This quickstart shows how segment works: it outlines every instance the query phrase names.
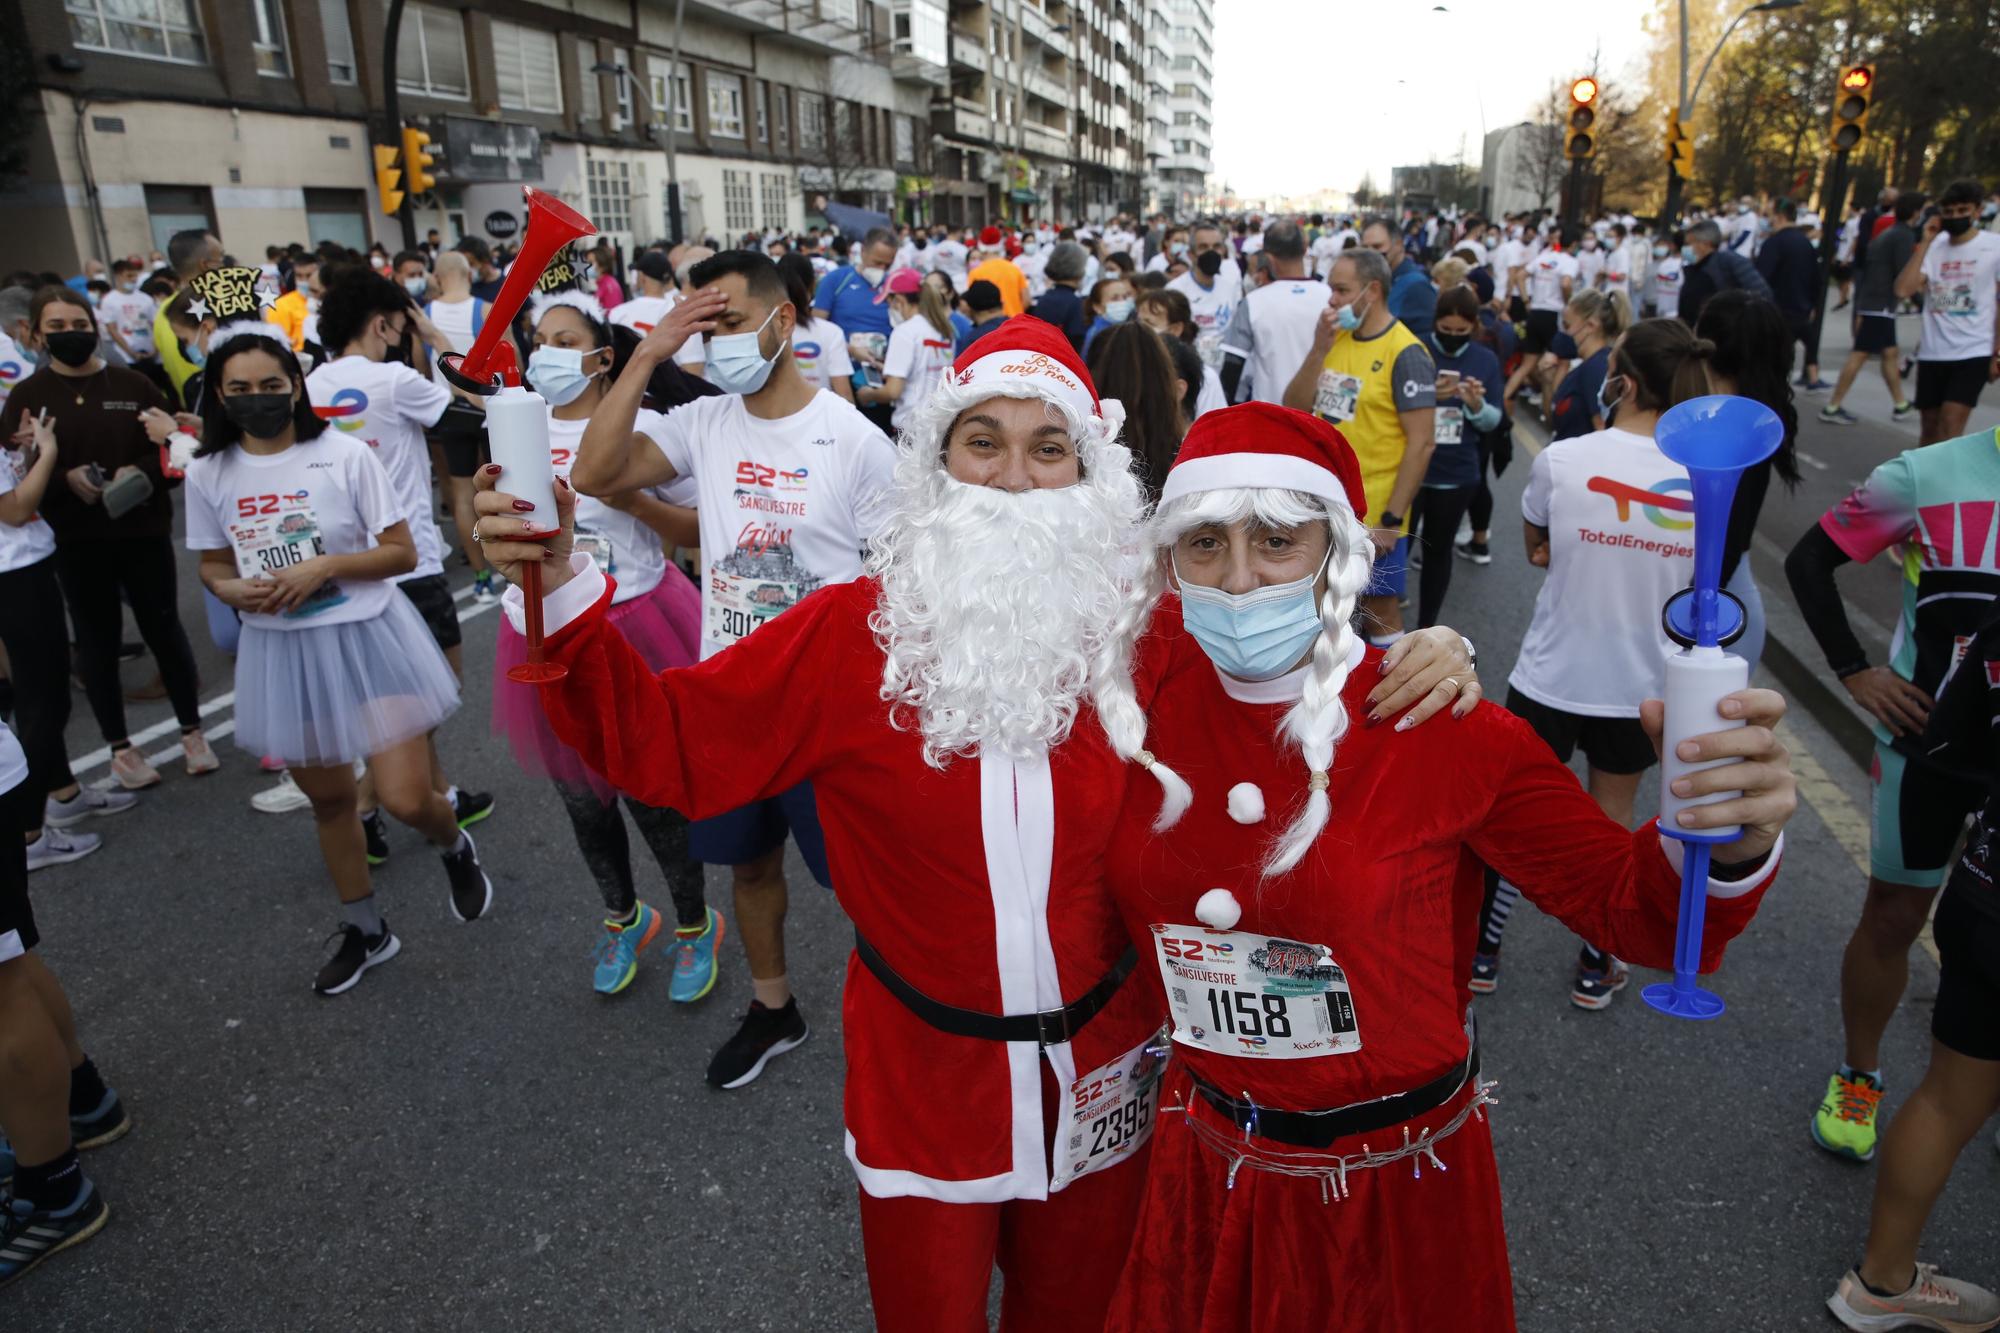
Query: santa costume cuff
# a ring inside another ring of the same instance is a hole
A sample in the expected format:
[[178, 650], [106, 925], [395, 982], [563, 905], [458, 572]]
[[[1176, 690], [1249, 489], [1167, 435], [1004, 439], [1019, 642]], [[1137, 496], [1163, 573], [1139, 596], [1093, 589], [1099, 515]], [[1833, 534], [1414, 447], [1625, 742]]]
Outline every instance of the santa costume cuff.
[[[1763, 863], [1754, 873], [1738, 880], [1720, 880], [1711, 875], [1707, 882], [1707, 893], [1710, 898], [1719, 899], [1735, 898], [1751, 892], [1765, 885], [1774, 874], [1783, 850], [1784, 836], [1781, 831], [1779, 838], [1765, 855]], [[1659, 839], [1663, 854], [1677, 877], [1682, 873], [1686, 846], [1677, 839], [1663, 835]]]
[[[609, 591], [609, 581], [589, 553], [573, 552], [569, 558], [574, 578], [543, 597], [544, 639], [554, 636], [597, 604]], [[516, 633], [526, 634], [525, 598], [518, 587], [508, 587], [502, 598], [502, 610]]]

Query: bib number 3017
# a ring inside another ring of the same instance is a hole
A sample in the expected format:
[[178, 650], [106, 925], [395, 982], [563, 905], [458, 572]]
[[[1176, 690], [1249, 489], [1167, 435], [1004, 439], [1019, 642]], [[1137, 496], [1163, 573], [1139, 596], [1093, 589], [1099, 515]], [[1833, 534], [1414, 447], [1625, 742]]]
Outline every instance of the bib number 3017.
[[1172, 1017], [1173, 1041], [1218, 1053], [1251, 1058], [1289, 1059], [1351, 1053], [1361, 1048], [1352, 995], [1345, 975], [1325, 946], [1253, 933], [1158, 924], [1151, 927]]

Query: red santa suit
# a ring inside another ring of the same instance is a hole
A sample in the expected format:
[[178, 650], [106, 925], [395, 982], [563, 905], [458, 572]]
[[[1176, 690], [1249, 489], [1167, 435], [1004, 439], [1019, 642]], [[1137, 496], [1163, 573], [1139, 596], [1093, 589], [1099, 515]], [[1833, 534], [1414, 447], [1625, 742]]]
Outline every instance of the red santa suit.
[[[1104, 854], [1128, 773], [1086, 704], [1066, 740], [1029, 760], [987, 750], [936, 767], [924, 761], [924, 736], [883, 699], [885, 652], [869, 622], [883, 599], [876, 578], [823, 589], [701, 665], [655, 674], [606, 621], [612, 586], [585, 558], [573, 558], [578, 576], [545, 599], [548, 653], [569, 675], [542, 695], [553, 730], [618, 789], [699, 820], [812, 781], [836, 894], [859, 934], [891, 974], [930, 1003], [979, 1016], [1043, 1015], [1026, 1040], [993, 1040], [941, 1031], [856, 954], [850, 958], [844, 993], [846, 1151], [860, 1183], [867, 1254], [879, 1328], [918, 1330], [985, 1329], [988, 1284], [996, 1258], [1006, 1278], [1005, 1329], [1097, 1328], [1115, 1283], [1142, 1183], [1145, 1132], [1117, 1133], [1101, 1169], [1070, 1175], [1056, 1126], [1104, 1067], [1126, 1078], [1159, 1029], [1159, 994], [1131, 977], [1133, 944], [1104, 885]], [[962, 359], [944, 388], [970, 404], [996, 395], [1065, 397], [1095, 412], [1095, 391], [1062, 336], [1037, 320], [1015, 320]]]
[[[1487, 862], [1570, 928], [1644, 967], [1671, 966], [1680, 880], [1653, 822], [1631, 832], [1607, 818], [1526, 724], [1486, 703], [1462, 720], [1408, 731], [1355, 725], [1339, 743], [1326, 778], [1331, 817], [1293, 870], [1265, 879], [1262, 862], [1307, 793], [1300, 748], [1277, 731], [1311, 667], [1259, 684], [1223, 678], [1185, 628], [1172, 598], [1155, 617], [1154, 637], [1167, 662], [1148, 711], [1147, 746], [1192, 786], [1194, 804], [1170, 831], [1154, 832], [1158, 794], [1132, 784], [1111, 849], [1111, 888], [1174, 1008], [1174, 1057], [1158, 1127], [1136, 1241], [1107, 1328], [1118, 1331], [1512, 1329], [1513, 1307], [1498, 1180], [1469, 1023], [1468, 979]], [[1253, 404], [1204, 417], [1190, 434], [1166, 483], [1162, 506], [1196, 490], [1269, 486], [1305, 491], [1360, 512], [1364, 503], [1351, 452], [1331, 427], [1281, 408]], [[1777, 851], [1745, 882], [1711, 882], [1702, 968], [1710, 971], [1757, 908]], [[1363, 718], [1381, 654], [1356, 640], [1342, 694], [1350, 717]]]

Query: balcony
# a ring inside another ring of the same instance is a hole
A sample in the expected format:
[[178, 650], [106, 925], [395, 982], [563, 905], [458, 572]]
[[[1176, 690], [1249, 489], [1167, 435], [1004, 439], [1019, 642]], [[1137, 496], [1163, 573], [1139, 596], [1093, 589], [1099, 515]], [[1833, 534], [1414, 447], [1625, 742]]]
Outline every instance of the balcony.
[[[725, 27], [762, 35], [776, 34], [830, 53], [864, 57], [873, 54], [860, 27], [841, 18], [820, 18], [820, 0], [694, 0], [689, 8]], [[663, 14], [659, 6], [653, 6], [650, 15], [659, 23], [661, 30], [653, 33], [642, 10], [641, 29], [645, 39], [665, 46], [671, 30], [671, 6]], [[848, 0], [858, 19], [861, 0]], [[831, 10], [840, 7], [831, 1], [824, 6]]]
[[1025, 76], [1024, 83], [1028, 93], [1058, 106], [1067, 106], [1069, 102], [1069, 91], [1063, 82], [1031, 66]]
[[1022, 145], [1026, 152], [1066, 159], [1069, 155], [1069, 136], [1058, 129], [1050, 128], [1034, 122], [1026, 122], [1023, 127], [1024, 131]]
[[957, 139], [975, 142], [991, 142], [992, 128], [990, 120], [983, 110], [975, 110], [960, 103], [947, 107], [933, 107], [930, 126], [934, 133]]
[[977, 70], [984, 74], [989, 68], [989, 57], [983, 36], [963, 33], [955, 29], [950, 33], [949, 56], [951, 64]]

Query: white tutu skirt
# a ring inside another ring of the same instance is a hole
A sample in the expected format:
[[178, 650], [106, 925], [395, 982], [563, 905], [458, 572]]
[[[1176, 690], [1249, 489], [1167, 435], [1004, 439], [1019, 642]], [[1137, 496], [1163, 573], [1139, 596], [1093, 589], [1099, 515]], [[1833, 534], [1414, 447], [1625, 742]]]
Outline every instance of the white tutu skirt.
[[459, 707], [461, 693], [449, 665], [413, 604], [398, 591], [383, 614], [373, 619], [291, 630], [243, 626], [235, 673], [235, 744], [252, 754], [282, 760], [287, 766], [320, 767], [351, 763], [433, 730]]

